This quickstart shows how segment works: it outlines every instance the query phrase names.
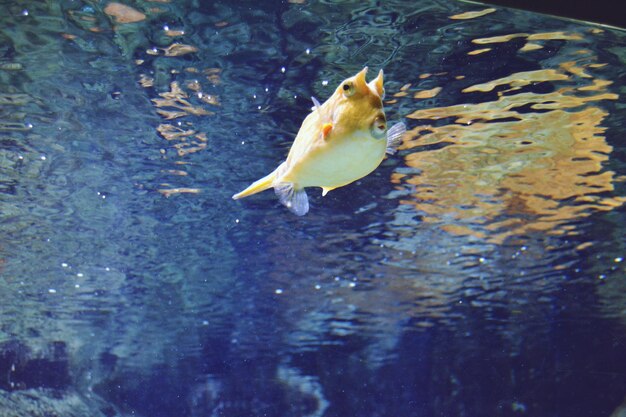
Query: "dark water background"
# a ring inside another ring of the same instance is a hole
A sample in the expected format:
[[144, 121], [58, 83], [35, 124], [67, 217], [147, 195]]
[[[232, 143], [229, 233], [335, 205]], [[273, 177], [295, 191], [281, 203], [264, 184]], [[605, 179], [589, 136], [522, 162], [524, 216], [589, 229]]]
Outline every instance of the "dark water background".
[[[624, 31], [469, 3], [424, 0], [413, 2], [128, 2], [129, 10], [107, 2], [80, 1], [0, 2], [0, 416], [7, 416], [499, 416], [624, 416], [626, 409], [626, 240], [625, 68], [626, 38]], [[323, 197], [311, 189], [311, 213], [300, 219], [285, 211], [270, 192], [233, 203], [230, 196], [274, 168], [284, 157], [314, 95], [325, 100], [339, 82], [367, 65], [372, 72], [384, 68], [388, 120], [403, 120], [409, 128], [402, 150], [368, 177]]]

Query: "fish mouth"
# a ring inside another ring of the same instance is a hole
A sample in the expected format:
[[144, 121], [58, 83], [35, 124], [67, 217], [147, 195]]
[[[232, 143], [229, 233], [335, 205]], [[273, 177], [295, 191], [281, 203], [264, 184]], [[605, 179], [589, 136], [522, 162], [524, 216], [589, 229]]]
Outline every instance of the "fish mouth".
[[369, 90], [366, 80], [366, 74], [368, 70], [368, 66], [365, 66], [360, 72], [356, 74], [354, 79], [354, 83], [356, 90], [360, 92], [362, 94], [366, 94]]

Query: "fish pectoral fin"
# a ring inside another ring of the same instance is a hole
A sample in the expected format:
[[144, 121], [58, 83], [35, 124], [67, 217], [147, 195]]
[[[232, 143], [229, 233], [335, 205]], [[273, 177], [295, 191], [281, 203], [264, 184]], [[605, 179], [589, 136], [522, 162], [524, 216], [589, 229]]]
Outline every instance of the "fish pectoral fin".
[[399, 146], [400, 146], [402, 142], [402, 138], [406, 132], [406, 126], [401, 122], [396, 124], [389, 129], [387, 133], [387, 143], [386, 154], [394, 154]]
[[315, 97], [311, 97], [314, 104], [312, 110], [318, 112], [318, 116], [321, 123], [321, 133], [322, 139], [326, 140], [331, 131], [333, 127], [333, 123], [329, 118], [324, 116], [322, 112], [321, 105]]
[[324, 196], [329, 192], [333, 190], [338, 187], [322, 187], [322, 196]]
[[323, 139], [326, 140], [331, 131], [333, 127], [333, 124], [331, 123], [324, 123], [321, 130], [322, 136]]
[[293, 183], [279, 183], [274, 186], [275, 193], [278, 197], [280, 202], [288, 208], [293, 213], [299, 216], [305, 215], [309, 210], [309, 206], [308, 197], [304, 189], [296, 189]]

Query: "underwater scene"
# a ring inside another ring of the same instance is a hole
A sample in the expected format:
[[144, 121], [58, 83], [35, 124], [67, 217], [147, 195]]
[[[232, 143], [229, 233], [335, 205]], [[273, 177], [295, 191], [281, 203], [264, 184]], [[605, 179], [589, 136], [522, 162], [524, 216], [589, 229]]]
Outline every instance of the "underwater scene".
[[[28, 0], [0, 0], [0, 417], [404, 417], [439, 416], [626, 417], [626, 32], [621, 29], [476, 3], [447, 0], [373, 1]], [[370, 114], [377, 121], [365, 135], [379, 153], [372, 160], [362, 146], [336, 147], [322, 156], [293, 143], [305, 118], [313, 121], [303, 140], [330, 145], [370, 127]], [[283, 188], [289, 175], [279, 168], [291, 150], [319, 163], [305, 177], [303, 165], [286, 162], [308, 188]], [[265, 192], [234, 201], [232, 196], [272, 172], [282, 175]], [[328, 106], [365, 93], [373, 97], [354, 108]], [[384, 137], [400, 122], [388, 156]]]

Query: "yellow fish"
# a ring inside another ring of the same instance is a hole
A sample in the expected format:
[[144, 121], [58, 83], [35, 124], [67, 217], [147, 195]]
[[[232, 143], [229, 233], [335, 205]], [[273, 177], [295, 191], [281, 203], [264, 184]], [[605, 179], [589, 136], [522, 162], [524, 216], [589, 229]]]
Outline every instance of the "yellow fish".
[[309, 209], [308, 198], [304, 188], [313, 186], [321, 187], [323, 196], [333, 189], [349, 184], [371, 173], [383, 160], [385, 153], [394, 153], [406, 129], [403, 123], [399, 123], [388, 129], [382, 102], [384, 97], [383, 74], [382, 69], [376, 78], [368, 84], [366, 78], [367, 66], [354, 76], [343, 81], [328, 100], [321, 105], [313, 96], [314, 105], [311, 112], [304, 120], [285, 161], [278, 166], [272, 173], [255, 182], [239, 193], [233, 195], [233, 199], [240, 199], [273, 187], [279, 199], [290, 211], [300, 216], [306, 214]]

